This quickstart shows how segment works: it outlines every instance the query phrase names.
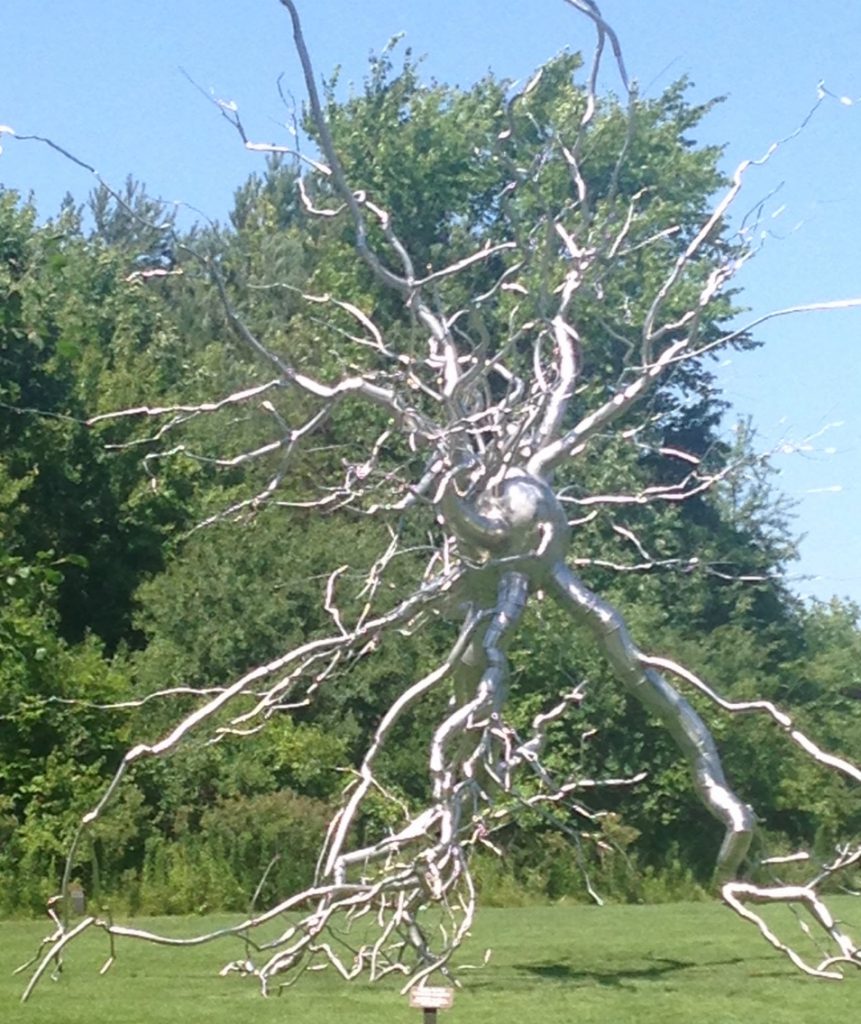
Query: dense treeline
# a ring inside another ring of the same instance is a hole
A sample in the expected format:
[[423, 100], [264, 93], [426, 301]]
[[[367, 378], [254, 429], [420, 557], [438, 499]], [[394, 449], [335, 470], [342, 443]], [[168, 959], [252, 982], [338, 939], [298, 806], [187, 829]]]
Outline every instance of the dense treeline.
[[[200, 256], [215, 258], [230, 301], [271, 347], [325, 379], [374, 358], [353, 336], [353, 320], [300, 294], [333, 295], [371, 312], [405, 345], [414, 326], [356, 258], [346, 222], [309, 215], [298, 198], [299, 166], [275, 161], [238, 191], [229, 225], [179, 233], [161, 207], [130, 182], [119, 201], [102, 188], [84, 210], [70, 202], [45, 225], [18, 195], [0, 191], [0, 855], [0, 910], [37, 910], [55, 890], [70, 835], [131, 742], [158, 737], [173, 716], [166, 700], [110, 710], [165, 688], [214, 687], [327, 627], [320, 580], [342, 564], [358, 579], [385, 539], [385, 522], [291, 505], [291, 480], [298, 495], [333, 466], [360, 465], [384, 421], [380, 413], [343, 403], [313, 447], [296, 454], [276, 503], [248, 502], [279, 470], [281, 451], [249, 462], [240, 455], [265, 442], [272, 414], [290, 420], [301, 400], [276, 388], [257, 406], [189, 418], [180, 448], [151, 421], [91, 418], [120, 408], [202, 403], [268, 378], [232, 332]], [[637, 444], [621, 436], [612, 457], [583, 461], [566, 488], [579, 523], [575, 548], [589, 582], [624, 609], [633, 629], [734, 697], [764, 696], [788, 708], [823, 745], [850, 757], [861, 752], [861, 633], [854, 605], [802, 605], [780, 580], [794, 553], [789, 518], [745, 430], [729, 445], [719, 427], [726, 409], [707, 363], [688, 364], [654, 393]], [[264, 873], [273, 893], [307, 883], [327, 818], [380, 716], [396, 694], [444, 648], [447, 629], [437, 625], [408, 639], [399, 637], [321, 686], [315, 707], [274, 718], [252, 748], [233, 738], [206, 747], [188, 739], [185, 757], [142, 764], [80, 855], [75, 876], [86, 889], [134, 910], [174, 911], [243, 906]], [[594, 777], [649, 773], [645, 782], [595, 797], [609, 812], [578, 841], [576, 812], [559, 807], [555, 818], [523, 816], [495, 839], [506, 857], [483, 864], [478, 877], [495, 897], [582, 895], [584, 871], [610, 897], [647, 898], [690, 892], [710, 874], [718, 829], [695, 798], [672, 741], [623, 695], [588, 642], [550, 607], [527, 621], [513, 656], [515, 714], [528, 720], [563, 679], [588, 683], [588, 700], [551, 733], [550, 765]], [[342, 103], [329, 94], [332, 129], [352, 180], [392, 213], [417, 262], [434, 266], [502, 237], [503, 225], [528, 233], [540, 209], [569, 184], [548, 173], [527, 197], [506, 189], [513, 168], [538, 160], [543, 141], [580, 114], [582, 94], [572, 83], [578, 59], [567, 56], [548, 66], [505, 153], [497, 144], [512, 120], [504, 83], [489, 78], [468, 91], [423, 85], [409, 59], [400, 73], [376, 60], [363, 93]], [[665, 249], [642, 248], [607, 277], [605, 306], [578, 312], [588, 335], [589, 388], [608, 393], [626, 358], [625, 332], [612, 323], [612, 310], [643, 306], [676, 247], [696, 228], [718, 183], [718, 151], [690, 140], [705, 109], [688, 104], [683, 83], [642, 107], [626, 164], [615, 167], [624, 118], [608, 101], [587, 162], [594, 194], [615, 175], [623, 201], [640, 194], [644, 233], [668, 214], [682, 227]], [[859, 796], [794, 753], [770, 722], [754, 719], [713, 722], [734, 787], [766, 813], [761, 835], [770, 853], [807, 843], [826, 854], [834, 837], [861, 824]], [[679, 480], [667, 448], [693, 453], [717, 481], [683, 501], [575, 509], [587, 494], [631, 494]], [[426, 707], [408, 722], [380, 774], [407, 803], [425, 793]], [[479, 295], [505, 266], [477, 263], [468, 286]], [[386, 828], [392, 807], [382, 801], [361, 823], [369, 834]], [[734, 315], [727, 302], [711, 311], [705, 337]], [[502, 301], [488, 311], [482, 329], [492, 339]], [[733, 255], [728, 236], [713, 243], [715, 260]], [[150, 276], [141, 270], [160, 263], [171, 272]]]

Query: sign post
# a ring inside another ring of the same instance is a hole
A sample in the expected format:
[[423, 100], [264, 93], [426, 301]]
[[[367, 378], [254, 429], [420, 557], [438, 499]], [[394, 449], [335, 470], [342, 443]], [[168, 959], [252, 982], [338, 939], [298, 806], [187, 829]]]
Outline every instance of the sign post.
[[410, 990], [409, 996], [411, 1007], [423, 1009], [423, 1024], [437, 1024], [437, 1009], [450, 1009], [453, 1004], [454, 989], [444, 987], [422, 986]]

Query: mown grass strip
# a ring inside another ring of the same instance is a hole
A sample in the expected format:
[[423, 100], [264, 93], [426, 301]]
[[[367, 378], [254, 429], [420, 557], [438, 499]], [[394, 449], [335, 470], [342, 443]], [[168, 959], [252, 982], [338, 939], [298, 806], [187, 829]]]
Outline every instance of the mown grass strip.
[[[487, 945], [494, 951], [486, 968], [461, 973], [464, 988], [456, 993], [453, 1010], [440, 1013], [440, 1024], [692, 1024], [748, 1024], [752, 1020], [768, 1020], [770, 1024], [798, 1024], [855, 1020], [861, 1003], [861, 972], [840, 984], [805, 979], [724, 907], [703, 903], [650, 906], [569, 907], [561, 906], [486, 910], [481, 914], [471, 943], [459, 960], [480, 961]], [[181, 951], [120, 942], [117, 962], [104, 978], [96, 974], [108, 951], [104, 937], [87, 933], [69, 953], [61, 981], [45, 981], [25, 1007], [18, 1003], [25, 979], [11, 976], [12, 969], [31, 954], [44, 931], [40, 923], [7, 921], [0, 925], [0, 1019], [5, 1024], [233, 1024], [244, 1019], [259, 1024], [288, 1020], [293, 1024], [409, 1024], [419, 1024], [422, 1012], [410, 1009], [394, 984], [344, 983], [329, 971], [306, 975], [282, 996], [262, 1000], [252, 980], [216, 976], [223, 962], [242, 955], [242, 946], [225, 942]], [[147, 924], [177, 934], [203, 930], [225, 921], [221, 917], [148, 920]], [[838, 901], [839, 912], [861, 918], [861, 906], [848, 899]], [[796, 921], [786, 912], [781, 924], [786, 937], [800, 935]]]

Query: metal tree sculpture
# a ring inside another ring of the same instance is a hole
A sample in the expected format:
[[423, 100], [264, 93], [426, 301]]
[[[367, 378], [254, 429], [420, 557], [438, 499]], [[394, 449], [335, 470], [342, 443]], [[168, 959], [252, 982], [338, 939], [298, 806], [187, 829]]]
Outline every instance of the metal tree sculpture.
[[[292, 0], [279, 0], [289, 13], [308, 92], [309, 119], [321, 153], [312, 175], [299, 183], [305, 208], [320, 217], [348, 217], [358, 253], [380, 285], [399, 297], [426, 346], [420, 351], [400, 349], [366, 311], [337, 297], [318, 297], [352, 319], [376, 366], [334, 382], [311, 378], [256, 336], [234, 308], [216, 265], [209, 269], [235, 332], [275, 371], [275, 379], [205, 405], [127, 410], [116, 414], [165, 418], [160, 437], [200, 414], [254, 402], [285, 388], [303, 396], [307, 419], [290, 427], [268, 403], [283, 432], [265, 449], [291, 453], [328, 420], [339, 402], [366, 402], [380, 408], [390, 422], [363, 465], [351, 465], [330, 496], [376, 515], [431, 509], [436, 523], [435, 545], [419, 587], [392, 606], [376, 603], [387, 568], [401, 549], [398, 527], [368, 576], [364, 611], [349, 623], [336, 608], [338, 573], [329, 578], [323, 600], [337, 627], [331, 635], [310, 640], [209, 696], [160, 740], [130, 748], [100, 801], [83, 819], [80, 834], [101, 817], [134, 763], [170, 753], [193, 731], [219, 736], [253, 731], [289, 704], [304, 701], [340, 665], [368, 651], [384, 631], [415, 629], [430, 616], [444, 616], [460, 624], [449, 652], [435, 670], [404, 688], [382, 718], [340, 810], [330, 823], [314, 886], [225, 929], [191, 940], [171, 939], [90, 915], [71, 928], [58, 917], [29, 989], [73, 937], [89, 927], [175, 946], [230, 935], [244, 938], [256, 952], [224, 968], [253, 974], [266, 992], [274, 978], [287, 983], [315, 960], [330, 963], [346, 977], [403, 972], [408, 988], [447, 966], [473, 920], [476, 900], [467, 855], [502, 815], [501, 794], [533, 806], [572, 798], [599, 780], [555, 779], [541, 761], [546, 731], [582, 694], [560, 694], [523, 735], [505, 718], [510, 666], [505, 652], [530, 600], [546, 594], [593, 637], [621, 686], [665, 726], [686, 762], [701, 802], [725, 829], [714, 876], [725, 901], [809, 974], [839, 978], [842, 963], [861, 965], [860, 951], [837, 925], [819, 895], [822, 882], [861, 859], [861, 847], [840, 850], [834, 862], [806, 885], [759, 887], [737, 880], [755, 828], [755, 814], [727, 781], [714, 740], [698, 712], [667, 679], [672, 677], [731, 714], [764, 713], [814, 761], [861, 784], [859, 768], [822, 750], [769, 701], [727, 702], [679, 663], [645, 654], [636, 644], [618, 610], [586, 586], [567, 560], [572, 527], [553, 479], [606, 439], [669, 373], [742, 336], [742, 331], [704, 332], [703, 321], [750, 252], [743, 245], [714, 252], [747, 165], [740, 166], [725, 194], [687, 240], [652, 296], [617, 389], [585, 408], [581, 388], [589, 343], [578, 325], [578, 299], [599, 298], [606, 267], [677, 234], [677, 224], [641, 230], [637, 197], [623, 199], [618, 182], [631, 136], [622, 138], [612, 179], [595, 196], [583, 162], [597, 108], [596, 81], [607, 44], [628, 98], [630, 133], [637, 104], [615, 35], [591, 0], [565, 0], [593, 22], [598, 40], [574, 137], [549, 139], [534, 167], [511, 167], [510, 191], [527, 190], [542, 168], [557, 161], [571, 180], [568, 200], [539, 224], [438, 269], [419, 274], [391, 216], [366, 193], [353, 191], [336, 149]], [[445, 687], [452, 696], [429, 741], [430, 802], [372, 845], [355, 846], [353, 828], [366, 797], [379, 786], [375, 764], [400, 719], [430, 692]], [[810, 964], [774, 934], [752, 904], [801, 902], [835, 948]], [[503, 268], [488, 291], [446, 310], [447, 285], [496, 260]], [[379, 471], [380, 453], [395, 432], [424, 463], [419, 477]], [[490, 338], [479, 310], [503, 295], [525, 298], [513, 306], [505, 336]], [[330, 926], [363, 917], [375, 923], [375, 935], [355, 948], [328, 939]], [[281, 467], [264, 491], [230, 509], [232, 515], [272, 499], [287, 470]], [[254, 941], [255, 929], [287, 913], [296, 912], [275, 939]], [[673, 491], [680, 498], [714, 482], [694, 469]], [[315, 176], [341, 208], [323, 208], [312, 194]], [[537, 78], [509, 100], [509, 116], [528, 103]], [[538, 308], [526, 300], [539, 262], [543, 299]], [[231, 711], [235, 698], [256, 694], [251, 710]], [[222, 111], [245, 136], [235, 110], [223, 105]], [[533, 778], [532, 789], [518, 788], [517, 776]], [[679, 315], [678, 294], [694, 295]], [[532, 370], [525, 371], [524, 349], [531, 352]], [[511, 128], [499, 136], [501, 152]]]

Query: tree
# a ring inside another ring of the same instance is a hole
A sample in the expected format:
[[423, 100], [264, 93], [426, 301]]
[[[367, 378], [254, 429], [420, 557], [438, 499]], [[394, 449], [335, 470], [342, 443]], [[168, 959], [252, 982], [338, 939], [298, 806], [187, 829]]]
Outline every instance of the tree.
[[[134, 640], [131, 624], [131, 596], [143, 576], [161, 567], [163, 542], [181, 524], [181, 513], [169, 490], [155, 493], [142, 481], [136, 453], [108, 451], [86, 426], [85, 416], [125, 404], [144, 379], [151, 390], [163, 393], [171, 362], [163, 353], [174, 342], [156, 296], [133, 291], [124, 281], [131, 258], [128, 250], [83, 234], [80, 210], [68, 205], [53, 222], [36, 227], [34, 209], [9, 191], [0, 195], [0, 291], [3, 306], [0, 341], [0, 476], [15, 484], [14, 500], [1, 502], [10, 552], [29, 561], [49, 551], [64, 571], [57, 592], [60, 631], [66, 640], [77, 641], [93, 631], [112, 649]], [[124, 194], [125, 206], [136, 216], [134, 189]], [[95, 218], [105, 221], [100, 209], [105, 196], [94, 196]]]
[[[616, 682], [672, 738], [700, 802], [723, 830], [713, 878], [725, 901], [808, 973], [831, 978], [860, 955], [819, 896], [826, 883], [861, 860], [861, 847], [844, 845], [807, 884], [757, 884], [741, 876], [756, 827], [756, 813], [730, 783], [700, 705], [768, 718], [818, 768], [857, 784], [860, 769], [821, 748], [769, 699], [725, 699], [689, 668], [641, 650], [615, 604], [585, 582], [586, 567], [600, 583], [618, 563], [579, 555], [587, 542], [613, 532], [645, 561], [705, 572], [730, 585], [697, 610], [706, 625], [722, 624], [737, 582], [779, 561], [781, 533], [751, 510], [720, 515], [731, 478], [756, 461], [747, 450], [731, 451], [715, 435], [720, 409], [707, 359], [721, 349], [751, 345], [749, 332], [734, 325], [733, 278], [753, 250], [728, 227], [728, 213], [742, 186], [744, 165], [711, 208], [708, 198], [720, 184], [715, 150], [697, 149], [686, 136], [703, 112], [686, 104], [682, 85], [655, 101], [641, 101], [630, 86], [615, 35], [590, 0], [567, 0], [595, 24], [598, 46], [579, 86], [580, 59], [553, 60], [518, 92], [490, 79], [469, 94], [419, 85], [412, 64], [394, 77], [387, 55], [374, 63], [364, 97], [340, 105], [332, 91], [320, 97], [293, 0], [280, 0], [290, 16], [308, 91], [307, 129], [320, 149], [311, 171], [291, 168], [299, 198], [287, 213], [288, 236], [271, 251], [320, 250], [307, 277], [259, 262], [246, 293], [236, 296], [236, 251], [214, 258], [192, 243], [186, 253], [203, 261], [231, 327], [267, 373], [216, 400], [134, 408], [93, 419], [93, 426], [137, 416], [161, 421], [154, 440], [197, 429], [205, 414], [227, 416], [232, 429], [188, 434], [172, 450], [228, 469], [249, 466], [250, 491], [231, 490], [227, 507], [206, 516], [207, 524], [287, 506], [326, 524], [338, 513], [363, 537], [347, 563], [333, 557], [341, 539], [316, 557], [323, 599], [297, 644], [210, 693], [156, 740], [132, 746], [72, 843], [64, 884], [67, 888], [80, 839], [104, 814], [137, 763], [174, 753], [192, 733], [226, 744], [262, 730], [280, 713], [323, 699], [419, 629], [434, 639], [420, 650], [415, 681], [398, 680], [328, 831], [313, 884], [217, 934], [241, 935], [257, 953], [226, 968], [256, 975], [265, 991], [277, 976], [291, 980], [311, 961], [329, 962], [346, 976], [402, 972], [411, 987], [448, 966], [474, 915], [476, 896], [468, 858], [518, 811], [544, 816], [565, 805], [584, 828], [561, 822], [579, 843], [613, 837], [585, 801], [594, 789], [634, 786], [642, 775], [632, 766], [609, 776], [555, 765], [543, 754], [550, 732], [589, 697], [583, 680], [534, 679], [525, 721], [509, 710], [514, 640], [527, 612], [599, 651]], [[406, 793], [389, 778], [384, 759], [405, 719], [432, 708], [425, 792]], [[810, 961], [779, 939], [752, 906], [776, 902], [801, 903], [837, 951]], [[73, 927], [60, 919], [30, 987], [71, 938], [92, 925], [114, 934], [155, 937], [91, 915]], [[605, 47], [612, 49], [625, 100], [599, 99], [595, 85]], [[258, 944], [248, 937], [258, 925], [303, 908], [276, 940]], [[254, 298], [261, 288], [284, 295], [282, 322]], [[621, 506], [643, 513], [624, 531], [601, 511]], [[374, 821], [367, 804], [382, 797], [398, 814]], [[226, 434], [230, 450], [217, 455], [197, 450], [187, 439], [211, 445]], [[330, 937], [343, 920], [356, 927], [358, 939]], [[677, 554], [680, 537], [700, 545], [686, 559]], [[750, 620], [764, 615], [768, 597], [751, 601]], [[245, 138], [236, 111], [221, 109]], [[437, 641], [448, 633], [442, 653], [430, 662]], [[659, 606], [642, 624], [657, 628]], [[760, 550], [740, 555], [742, 538]], [[683, 698], [670, 677], [695, 695]]]

